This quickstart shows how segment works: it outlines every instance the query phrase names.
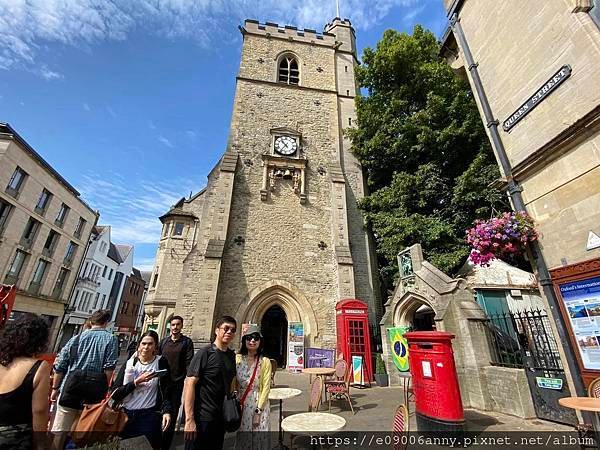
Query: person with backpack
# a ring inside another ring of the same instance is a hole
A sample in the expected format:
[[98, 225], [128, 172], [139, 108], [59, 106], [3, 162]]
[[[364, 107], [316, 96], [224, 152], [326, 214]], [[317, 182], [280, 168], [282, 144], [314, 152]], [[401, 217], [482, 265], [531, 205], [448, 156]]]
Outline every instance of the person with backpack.
[[150, 330], [141, 335], [136, 354], [129, 359], [119, 370], [113, 386], [114, 390], [110, 399], [122, 405], [129, 419], [120, 435], [124, 439], [140, 436], [145, 436], [154, 450], [161, 449], [161, 431], [166, 430], [173, 418], [172, 399], [170, 371], [168, 361], [163, 356], [157, 355], [158, 337], [156, 331]]
[[59, 401], [51, 431], [55, 436], [53, 442], [53, 450], [63, 450], [66, 437], [70, 431], [74, 422], [79, 418], [84, 404], [95, 404], [103, 400], [108, 391], [109, 383], [118, 360], [118, 339], [106, 329], [111, 317], [111, 312], [107, 310], [98, 310], [90, 316], [91, 328], [70, 339], [60, 353], [54, 365], [54, 373], [51, 396], [52, 401]]
[[232, 316], [223, 316], [216, 321], [215, 328], [215, 339], [213, 343], [199, 350], [194, 356], [188, 369], [184, 391], [185, 425], [184, 429], [186, 450], [198, 450], [202, 449], [217, 450], [223, 448], [225, 432], [228, 424], [224, 415], [224, 404], [229, 397], [236, 374], [235, 352], [228, 348], [233, 341], [237, 328], [237, 321]]
[[173, 405], [172, 403], [173, 415], [173, 419], [170, 423], [168, 428], [163, 432], [162, 439], [162, 450], [169, 450], [173, 439], [177, 416], [180, 408], [186, 374], [194, 354], [194, 348], [192, 340], [182, 333], [183, 323], [183, 317], [175, 315], [171, 317], [169, 322], [170, 326], [170, 335], [162, 339], [159, 345], [158, 354], [162, 355], [169, 362]]

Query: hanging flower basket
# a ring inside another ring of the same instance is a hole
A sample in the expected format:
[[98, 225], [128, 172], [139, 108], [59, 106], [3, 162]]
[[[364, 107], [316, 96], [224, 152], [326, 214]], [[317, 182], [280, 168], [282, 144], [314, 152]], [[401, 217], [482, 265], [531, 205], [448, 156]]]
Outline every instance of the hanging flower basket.
[[533, 219], [525, 212], [504, 212], [501, 216], [493, 218], [487, 221], [475, 220], [475, 226], [467, 231], [467, 241], [471, 246], [470, 260], [477, 265], [487, 266], [491, 260], [495, 258], [509, 260], [524, 253], [527, 243], [538, 239], [538, 234], [534, 227]]

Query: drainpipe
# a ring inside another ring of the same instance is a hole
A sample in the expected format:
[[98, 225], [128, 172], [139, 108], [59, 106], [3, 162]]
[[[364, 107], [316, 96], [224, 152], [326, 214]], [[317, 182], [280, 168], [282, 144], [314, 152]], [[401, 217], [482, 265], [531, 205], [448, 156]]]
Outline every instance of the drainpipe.
[[[450, 25], [454, 34], [458, 39], [464, 55], [478, 97], [483, 110], [486, 124], [491, 136], [493, 146], [500, 163], [508, 184], [507, 191], [517, 211], [526, 211], [526, 207], [521, 193], [523, 188], [514, 180], [511, 166], [498, 130], [499, 121], [494, 117], [478, 72], [478, 64], [474, 62], [471, 52], [460, 23], [460, 19], [456, 13], [451, 16]], [[549, 302], [550, 310], [566, 355], [567, 363], [578, 396], [588, 396], [576, 363], [576, 356], [570, 340], [567, 334], [565, 325], [552, 284], [548, 268], [541, 252], [538, 241], [530, 243], [533, 258], [538, 272], [539, 282], [545, 295]]]

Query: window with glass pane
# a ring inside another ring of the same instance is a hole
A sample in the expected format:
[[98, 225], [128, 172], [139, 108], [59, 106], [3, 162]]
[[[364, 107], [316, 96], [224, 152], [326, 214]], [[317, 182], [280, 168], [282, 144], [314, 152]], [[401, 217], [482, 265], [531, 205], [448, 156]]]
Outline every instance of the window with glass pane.
[[45, 273], [49, 264], [46, 260], [40, 259], [35, 269], [33, 277], [29, 287], [29, 292], [35, 294], [39, 293], [41, 288]]
[[70, 208], [64, 203], [63, 204], [62, 202], [61, 207], [55, 220], [56, 225], [62, 226], [64, 223], [68, 214]]
[[36, 212], [40, 214], [44, 214], [50, 202], [50, 200], [52, 195], [48, 190], [44, 189], [43, 189], [41, 193], [35, 208]]
[[53, 290], [53, 298], [61, 298], [65, 286], [70, 273], [70, 271], [65, 268], [61, 268]]
[[12, 205], [8, 203], [1, 200], [0, 201], [0, 235], [4, 229], [5, 229], [8, 222], [9, 215], [12, 209]]
[[600, 0], [593, 0], [592, 3], [593, 4], [592, 8], [589, 12], [590, 15], [596, 24], [600, 27]]
[[67, 250], [66, 255], [65, 253], [64, 263], [67, 264], [71, 263], [73, 259], [78, 246], [74, 242], [70, 241]]
[[299, 82], [299, 73], [298, 62], [294, 57], [290, 56], [285, 56], [279, 61], [278, 76], [278, 81], [284, 83], [297, 85]]
[[77, 227], [74, 234], [75, 237], [79, 238], [82, 236], [83, 232], [84, 229], [87, 222], [86, 220], [80, 217], [78, 223]]
[[51, 257], [57, 245], [59, 238], [59, 234], [53, 230], [50, 230], [49, 234], [48, 235], [43, 248], [43, 252], [44, 256]]
[[174, 235], [179, 236], [183, 234], [184, 224], [185, 223], [176, 223], [175, 226], [174, 231]]
[[40, 222], [32, 218], [29, 219], [23, 233], [20, 244], [26, 247], [30, 247], [33, 243], [38, 230], [40, 225]]
[[13, 258], [5, 279], [6, 284], [14, 284], [16, 283], [23, 268], [25, 264], [28, 254], [20, 250], [17, 250]]
[[9, 182], [7, 186], [6, 191], [10, 194], [14, 196], [19, 193], [20, 190], [27, 175], [25, 171], [18, 166], [13, 173]]

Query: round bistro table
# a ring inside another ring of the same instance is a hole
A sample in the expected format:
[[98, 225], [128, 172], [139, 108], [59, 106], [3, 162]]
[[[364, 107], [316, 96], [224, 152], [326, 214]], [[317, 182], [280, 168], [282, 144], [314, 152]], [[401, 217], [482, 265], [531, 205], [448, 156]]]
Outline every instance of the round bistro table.
[[308, 373], [309, 375], [309, 384], [312, 384], [312, 376], [315, 375], [332, 376], [335, 372], [335, 368], [333, 368], [313, 367], [315, 368], [306, 368], [302, 369], [303, 374], [304, 373]]
[[600, 398], [584, 397], [565, 397], [559, 399], [558, 402], [560, 405], [571, 409], [581, 410], [593, 412], [600, 412]]
[[[281, 425], [285, 431], [292, 435], [301, 435], [330, 434], [338, 431], [345, 427], [346, 423], [345, 419], [335, 414], [318, 412], [307, 412], [305, 413], [300, 413], [289, 416], [284, 419]], [[317, 446], [314, 444], [313, 449]]]
[[298, 389], [290, 388], [271, 388], [269, 395], [269, 400], [279, 400], [279, 442], [276, 448], [283, 449], [288, 448], [283, 445], [282, 413], [282, 408], [283, 400], [295, 397], [301, 395], [302, 391]]

